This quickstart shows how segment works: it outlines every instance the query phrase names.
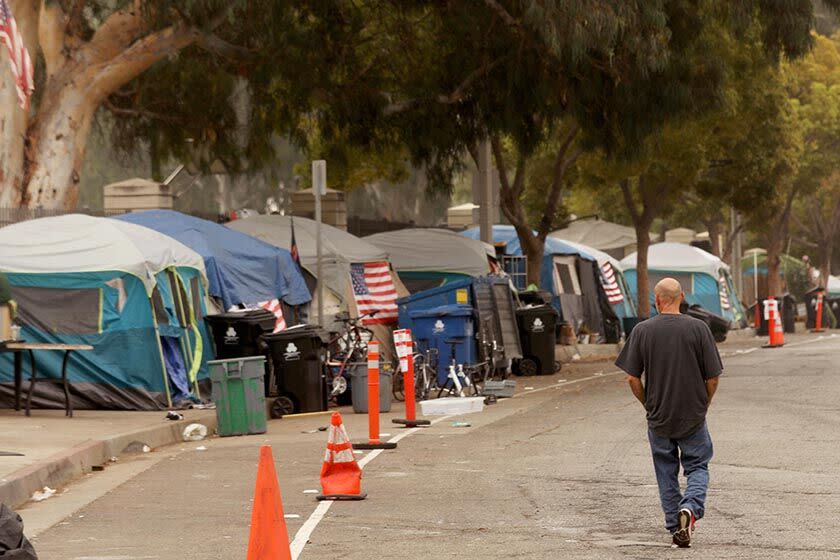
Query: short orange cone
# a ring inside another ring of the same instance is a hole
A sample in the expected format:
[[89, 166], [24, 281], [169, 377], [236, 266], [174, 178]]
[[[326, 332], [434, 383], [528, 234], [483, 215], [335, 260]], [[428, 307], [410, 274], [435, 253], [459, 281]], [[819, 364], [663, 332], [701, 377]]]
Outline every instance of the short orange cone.
[[271, 446], [261, 446], [260, 455], [254, 495], [247, 560], [291, 560], [291, 554], [278, 481], [274, 465]]
[[317, 500], [361, 500], [365, 498], [366, 494], [361, 493], [361, 478], [362, 472], [354, 456], [352, 444], [344, 426], [340, 413], [334, 412], [331, 419], [331, 424], [329, 428], [328, 441], [320, 478], [323, 493], [317, 496]]
[[763, 348], [774, 348], [784, 346], [784, 333], [782, 319], [779, 313], [778, 301], [773, 297], [769, 297], [764, 303], [765, 320], [767, 320], [768, 328], [769, 340], [767, 344], [763, 345]]

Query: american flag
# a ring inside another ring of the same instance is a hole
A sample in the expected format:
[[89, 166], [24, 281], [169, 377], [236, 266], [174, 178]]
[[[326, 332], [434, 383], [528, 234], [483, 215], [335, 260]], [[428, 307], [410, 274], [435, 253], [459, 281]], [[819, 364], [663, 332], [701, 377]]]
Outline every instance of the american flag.
[[362, 324], [387, 324], [395, 322], [398, 317], [398, 310], [396, 302], [397, 294], [391, 275], [390, 267], [387, 262], [372, 262], [368, 263], [351, 263], [351, 278], [355, 300], [360, 316], [376, 311], [376, 316], [363, 319]]
[[624, 297], [620, 289], [615, 272], [610, 262], [604, 262], [601, 267], [603, 275], [602, 278], [602, 283], [608, 299], [609, 304], [614, 305], [624, 301]]
[[725, 277], [721, 276], [719, 279], [719, 290], [721, 305], [722, 309], [730, 309], [731, 305], [729, 299], [727, 282]]
[[23, 40], [9, 6], [6, 0], [0, 0], [0, 38], [7, 47], [9, 54], [11, 69], [14, 76], [20, 105], [24, 110], [29, 108], [29, 98], [34, 88], [33, 68], [29, 54], [24, 44]]
[[276, 333], [286, 329], [287, 325], [284, 318], [282, 310], [282, 305], [278, 299], [274, 299], [272, 300], [258, 303], [258, 307], [268, 310], [275, 315], [276, 319], [273, 333]]

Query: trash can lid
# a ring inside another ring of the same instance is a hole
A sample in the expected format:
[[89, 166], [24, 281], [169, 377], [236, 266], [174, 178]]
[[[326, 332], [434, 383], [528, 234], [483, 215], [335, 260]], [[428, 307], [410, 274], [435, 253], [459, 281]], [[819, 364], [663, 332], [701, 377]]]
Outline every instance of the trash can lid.
[[556, 315], [558, 314], [556, 310], [549, 304], [541, 304], [539, 305], [534, 305], [522, 307], [516, 310], [517, 315], [543, 315], [547, 314]]
[[462, 317], [473, 316], [474, 312], [473, 307], [469, 305], [457, 304], [451, 304], [427, 309], [417, 310], [409, 312], [409, 316], [413, 319], [420, 318], [433, 318], [449, 316], [458, 316]]
[[319, 326], [313, 325], [297, 325], [276, 333], [269, 333], [263, 334], [261, 338], [268, 341], [288, 340], [306, 338], [315, 338], [324, 339], [324, 332]]
[[205, 316], [205, 319], [211, 321], [237, 321], [251, 323], [255, 323], [264, 321], [268, 319], [275, 319], [274, 314], [264, 309], [257, 309], [255, 310], [247, 310], [231, 312], [228, 312]]

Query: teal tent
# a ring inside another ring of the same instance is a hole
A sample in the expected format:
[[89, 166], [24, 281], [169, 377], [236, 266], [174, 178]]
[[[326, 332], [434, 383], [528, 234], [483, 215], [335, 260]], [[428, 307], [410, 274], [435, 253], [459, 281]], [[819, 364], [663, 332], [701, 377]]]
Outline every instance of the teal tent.
[[[206, 375], [206, 363], [212, 352], [203, 317], [205, 313], [206, 277], [202, 258], [195, 252], [167, 236], [134, 224], [80, 215], [69, 215], [22, 222], [0, 229], [0, 270], [6, 272], [18, 305], [23, 338], [31, 342], [82, 343], [93, 345], [94, 351], [74, 353], [68, 366], [74, 408], [149, 410], [171, 406], [174, 401], [197, 397], [197, 381]], [[39, 407], [62, 407], [63, 398], [57, 385], [39, 384], [32, 400]], [[8, 405], [12, 392], [12, 368], [9, 354], [0, 355], [0, 398]], [[44, 351], [38, 355], [38, 376], [59, 377], [61, 355]]]

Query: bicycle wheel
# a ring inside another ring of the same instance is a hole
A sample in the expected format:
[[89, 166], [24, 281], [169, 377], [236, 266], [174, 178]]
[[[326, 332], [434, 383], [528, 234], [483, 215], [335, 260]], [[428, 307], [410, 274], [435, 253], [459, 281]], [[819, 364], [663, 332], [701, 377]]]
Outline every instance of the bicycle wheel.
[[392, 392], [394, 400], [401, 402], [405, 401], [404, 386], [404, 375], [401, 368], [397, 367], [392, 376]]

